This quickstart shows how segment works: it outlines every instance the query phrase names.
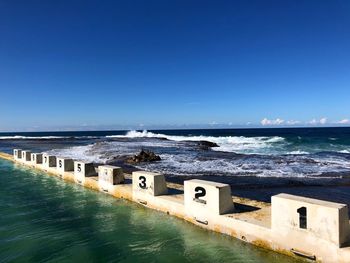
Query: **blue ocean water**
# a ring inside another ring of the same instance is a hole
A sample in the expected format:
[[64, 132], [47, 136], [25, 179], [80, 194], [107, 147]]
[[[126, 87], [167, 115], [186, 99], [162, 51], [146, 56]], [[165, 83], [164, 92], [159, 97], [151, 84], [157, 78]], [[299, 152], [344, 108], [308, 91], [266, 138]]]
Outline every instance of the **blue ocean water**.
[[[128, 131], [106, 131], [19, 133], [0, 133], [0, 151], [11, 152], [13, 148], [29, 149], [35, 151], [48, 151], [57, 155], [90, 161], [98, 163], [109, 163], [123, 166], [126, 170], [141, 169], [164, 173], [168, 180], [181, 181], [191, 178], [199, 178], [223, 182], [231, 185], [234, 194], [255, 198], [268, 201], [271, 195], [281, 192], [287, 192], [342, 202], [350, 203], [349, 189], [350, 181], [350, 128], [284, 128], [262, 129], [223, 129], [177, 130]], [[137, 153], [142, 149], [147, 149], [159, 154], [162, 160], [158, 162], [138, 164], [132, 167], [124, 163], [125, 158]], [[209, 141], [218, 145], [217, 147], [205, 148], [199, 146], [199, 141]]]

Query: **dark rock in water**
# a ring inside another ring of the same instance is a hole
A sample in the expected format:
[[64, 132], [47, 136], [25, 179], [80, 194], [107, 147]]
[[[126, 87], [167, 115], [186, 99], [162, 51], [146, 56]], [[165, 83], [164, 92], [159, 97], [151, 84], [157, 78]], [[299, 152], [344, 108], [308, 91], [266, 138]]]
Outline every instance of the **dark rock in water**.
[[207, 141], [198, 141], [198, 144], [199, 148], [206, 150], [208, 150], [213, 147], [219, 147], [219, 145], [213, 142]]
[[199, 141], [199, 145], [210, 147], [219, 147], [219, 145], [213, 142], [207, 141], [202, 140], [204, 141]]
[[161, 159], [159, 155], [157, 155], [153, 152], [146, 150], [141, 150], [141, 152], [139, 154], [135, 155], [132, 157], [126, 159], [126, 163], [133, 164], [139, 163], [142, 162], [149, 162], [160, 161]]
[[198, 141], [183, 141], [183, 142], [192, 144], [193, 145], [194, 145], [200, 149], [204, 150], [208, 150], [213, 147], [219, 147], [219, 145], [213, 142], [202, 140]]

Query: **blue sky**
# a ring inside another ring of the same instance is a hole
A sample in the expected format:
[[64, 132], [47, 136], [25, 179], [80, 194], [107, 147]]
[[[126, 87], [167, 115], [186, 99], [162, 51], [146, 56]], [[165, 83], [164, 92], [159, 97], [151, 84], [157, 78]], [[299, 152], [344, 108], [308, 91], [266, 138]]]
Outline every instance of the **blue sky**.
[[25, 130], [94, 129], [169, 127], [258, 127], [350, 125], [350, 1], [339, 1], [258, 1], [188, 1], [35, 1], [0, 0], [0, 131]]

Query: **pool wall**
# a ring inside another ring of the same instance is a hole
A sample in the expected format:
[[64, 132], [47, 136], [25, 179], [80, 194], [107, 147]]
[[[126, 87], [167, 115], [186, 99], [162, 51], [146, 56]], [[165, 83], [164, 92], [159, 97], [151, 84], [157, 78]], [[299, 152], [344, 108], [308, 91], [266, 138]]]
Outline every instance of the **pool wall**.
[[229, 185], [196, 179], [185, 181], [184, 186], [172, 184], [168, 184], [163, 174], [141, 171], [135, 172], [131, 175], [125, 174], [121, 177], [120, 168], [111, 166], [105, 167], [83, 162], [78, 160], [70, 160], [59, 157], [43, 154], [42, 162], [37, 157], [41, 155], [15, 148], [13, 156], [5, 153], [0, 153], [0, 157], [47, 173], [94, 190], [109, 194], [117, 198], [123, 198], [185, 220], [203, 228], [232, 236], [255, 245], [294, 257], [303, 258], [320, 262], [350, 262], [350, 227], [347, 205], [330, 202], [293, 195], [281, 194], [272, 197], [272, 204], [264, 207], [254, 206], [243, 201], [237, 204], [231, 194]]

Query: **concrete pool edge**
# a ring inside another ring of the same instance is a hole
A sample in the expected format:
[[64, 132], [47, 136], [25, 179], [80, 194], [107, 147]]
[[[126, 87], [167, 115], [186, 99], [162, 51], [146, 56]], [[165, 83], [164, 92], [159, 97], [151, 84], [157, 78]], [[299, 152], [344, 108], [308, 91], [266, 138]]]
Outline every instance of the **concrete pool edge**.
[[[305, 248], [301, 249], [297, 243], [300, 243], [300, 236], [296, 236], [288, 237], [286, 233], [274, 231], [271, 227], [271, 206], [265, 203], [253, 201], [252, 202], [259, 205], [258, 210], [239, 212], [240, 213], [227, 211], [222, 214], [212, 214], [206, 213], [202, 215], [203, 218], [190, 215], [185, 208], [184, 194], [178, 192], [153, 196], [154, 195], [148, 195], [135, 191], [132, 184], [128, 183], [108, 186], [108, 189], [101, 187], [97, 177], [85, 177], [83, 182], [77, 182], [73, 172], [61, 172], [55, 167], [45, 167], [40, 164], [35, 164], [21, 160], [14, 160], [13, 156], [5, 153], [0, 153], [0, 158], [24, 165], [56, 176], [67, 181], [74, 182], [88, 188], [109, 194], [117, 198], [123, 198], [140, 204], [146, 207], [160, 211], [177, 217], [185, 220], [203, 228], [220, 233], [226, 234], [259, 247], [271, 250], [294, 257], [300, 258], [300, 256], [322, 262], [347, 262], [350, 257], [350, 247], [339, 247], [328, 241], [310, 236], [305, 233], [301, 232], [301, 236], [305, 238]], [[178, 190], [183, 188], [179, 185], [167, 183], [168, 188]], [[247, 205], [247, 200], [239, 199], [242, 201], [240, 205]], [[126, 174], [126, 177], [130, 182], [131, 176]], [[237, 197], [232, 199], [237, 202]], [[247, 206], [251, 206], [250, 202]]]

